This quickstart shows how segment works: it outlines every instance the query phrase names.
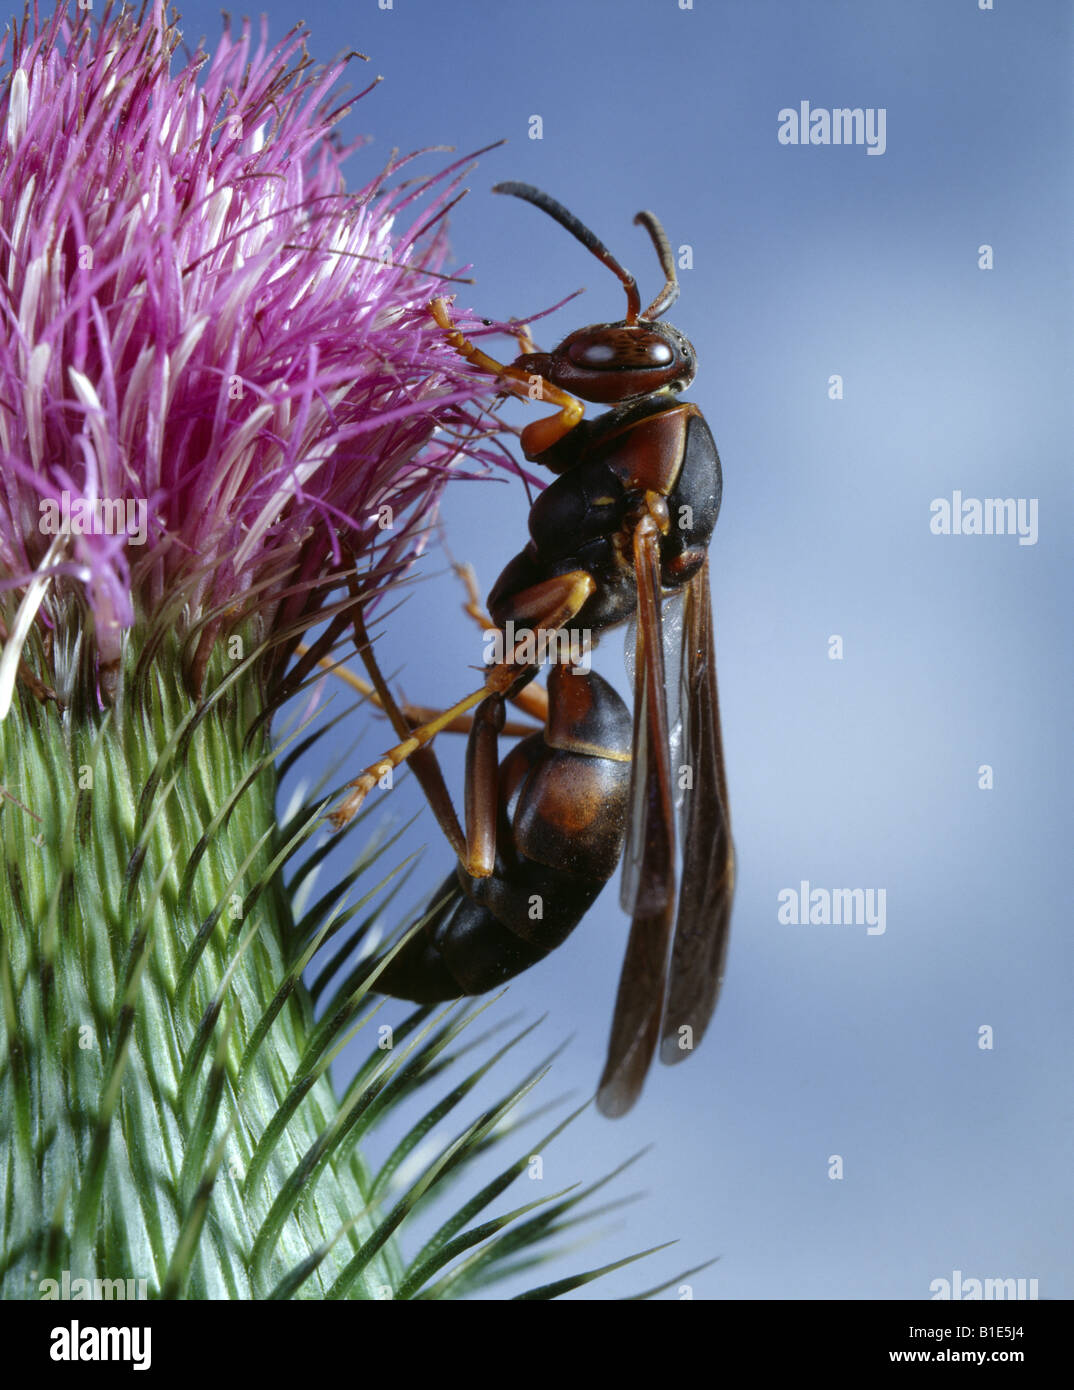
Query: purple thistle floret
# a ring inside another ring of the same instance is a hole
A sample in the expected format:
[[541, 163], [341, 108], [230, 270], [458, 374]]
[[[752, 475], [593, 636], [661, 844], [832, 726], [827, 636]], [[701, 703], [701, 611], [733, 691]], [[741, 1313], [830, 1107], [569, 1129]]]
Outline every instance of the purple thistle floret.
[[[427, 311], [446, 257], [443, 213], [462, 177], [457, 163], [420, 182], [400, 183], [398, 159], [357, 193], [343, 190], [342, 149], [329, 136], [356, 98], [332, 107], [331, 90], [348, 60], [313, 70], [298, 29], [269, 49], [265, 20], [256, 46], [246, 20], [237, 39], [227, 27], [212, 56], [200, 50], [170, 71], [181, 36], [155, 3], [141, 12], [69, 20], [64, 9], [5, 38], [0, 54], [9, 68], [0, 95], [0, 577], [5, 649], [0, 665], [0, 718], [6, 713], [16, 678], [36, 679], [20, 656], [31, 630], [58, 640], [76, 611], [106, 700], [133, 625], [165, 615], [190, 645], [189, 677], [197, 691], [214, 643], [239, 613], [297, 641], [360, 559], [365, 595], [395, 576], [420, 547], [443, 482], [468, 457], [482, 467], [507, 457], [479, 424], [496, 385], [462, 364]], [[402, 212], [412, 229], [394, 230]]]

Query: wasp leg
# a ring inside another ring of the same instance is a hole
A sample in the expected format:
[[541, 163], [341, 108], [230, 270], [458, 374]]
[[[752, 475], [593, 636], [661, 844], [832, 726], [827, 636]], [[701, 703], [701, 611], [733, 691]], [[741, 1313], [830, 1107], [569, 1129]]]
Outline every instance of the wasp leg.
[[446, 333], [451, 344], [459, 354], [474, 365], [494, 376], [505, 380], [516, 395], [550, 402], [560, 408], [555, 415], [532, 422], [523, 429], [521, 439], [524, 453], [531, 460], [558, 442], [580, 422], [584, 413], [584, 404], [543, 377], [514, 366], [501, 363], [475, 346], [452, 324], [445, 299], [437, 298], [431, 302], [430, 309], [437, 323]]
[[[587, 570], [577, 569], [538, 582], [511, 595], [508, 616], [519, 631], [525, 626], [536, 632], [554, 633], [573, 619], [596, 590], [596, 582]], [[506, 665], [517, 668], [519, 664], [528, 664], [515, 655]], [[520, 647], [526, 640], [525, 634], [517, 639]]]
[[516, 334], [516, 338], [522, 355], [529, 355], [537, 353], [539, 349], [532, 338], [528, 324], [521, 324]]
[[[532, 639], [534, 632], [528, 631], [520, 638], [507, 659], [490, 666], [483, 686], [468, 695], [427, 723], [415, 729], [348, 785], [349, 794], [330, 816], [333, 826], [339, 830], [356, 814], [365, 798], [377, 783], [448, 727], [456, 718], [467, 713], [489, 695], [509, 696], [534, 678], [538, 663], [519, 659], [527, 639]], [[585, 570], [576, 570], [541, 582], [512, 596], [512, 619], [529, 628], [551, 633], [568, 623], [581, 609], [596, 588], [595, 580]]]
[[473, 878], [488, 878], [494, 870], [496, 857], [496, 838], [499, 803], [499, 775], [498, 736], [504, 725], [504, 698], [495, 693], [484, 700], [475, 713], [467, 750], [465, 780], [466, 870]]
[[[421, 705], [404, 702], [399, 708], [411, 730], [437, 719], [443, 712], [442, 707]], [[525, 737], [539, 731], [539, 727], [532, 722], [520, 720], [506, 720], [500, 732], [508, 737]], [[468, 735], [472, 732], [475, 720], [474, 715], [461, 715], [440, 730], [441, 733]]]
[[[498, 735], [505, 730], [505, 708], [503, 696], [493, 695], [486, 698], [467, 722], [469, 735], [465, 780], [465, 816], [466, 832], [464, 838], [432, 746], [420, 748], [411, 755], [410, 764], [447, 839], [469, 874], [475, 878], [489, 877], [495, 868], [497, 815], [499, 794], [498, 757]], [[361, 616], [355, 618], [355, 642], [373, 681], [374, 695], [401, 737], [411, 728], [411, 712], [398, 708], [375, 659]], [[525, 736], [536, 732], [532, 725], [511, 726]], [[439, 711], [431, 711], [430, 718], [438, 718]]]
[[[330, 657], [318, 658], [317, 665], [327, 673], [340, 679], [384, 713], [388, 713], [380, 696], [373, 685]], [[544, 723], [542, 712], [547, 708], [547, 699], [542, 687], [526, 687], [512, 701], [539, 723]], [[417, 704], [405, 700], [396, 706], [409, 728], [415, 728], [436, 718], [442, 713], [442, 708]], [[502, 732], [510, 737], [523, 737], [536, 731], [534, 725], [528, 722], [506, 720]], [[468, 735], [473, 727], [473, 718], [463, 714], [444, 727], [441, 732]], [[307, 654], [311, 648], [299, 642], [295, 647], [296, 654], [300, 656]]]
[[[466, 851], [466, 843], [435, 752], [431, 747], [415, 750], [410, 764], [429, 805], [441, 828], [456, 854], [461, 856]], [[353, 619], [355, 644], [371, 678], [375, 696], [387, 715], [397, 735], [404, 738], [412, 726], [397, 705], [375, 659], [360, 607], [356, 607]]]
[[[467, 601], [463, 606], [465, 612], [485, 631], [494, 631], [498, 628], [483, 605], [475, 571], [470, 562], [456, 562], [447, 552], [453, 568], [467, 590]], [[539, 684], [533, 683], [510, 696], [511, 702], [541, 725], [548, 721], [548, 692]], [[517, 733], [530, 733], [532, 729], [523, 729], [508, 722], [500, 732], [510, 735]]]

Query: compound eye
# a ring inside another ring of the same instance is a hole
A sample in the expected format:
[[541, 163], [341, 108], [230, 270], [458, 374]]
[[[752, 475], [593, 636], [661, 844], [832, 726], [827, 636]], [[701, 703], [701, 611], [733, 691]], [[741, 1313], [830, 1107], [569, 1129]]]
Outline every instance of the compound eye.
[[673, 350], [664, 340], [655, 337], [644, 339], [632, 334], [625, 334], [617, 341], [581, 341], [571, 344], [568, 350], [568, 356], [575, 365], [585, 368], [605, 370], [633, 370], [670, 365], [674, 359]]
[[616, 357], [615, 347], [607, 343], [573, 343], [569, 349], [569, 356], [572, 362], [579, 366], [591, 368], [607, 368], [614, 365]]

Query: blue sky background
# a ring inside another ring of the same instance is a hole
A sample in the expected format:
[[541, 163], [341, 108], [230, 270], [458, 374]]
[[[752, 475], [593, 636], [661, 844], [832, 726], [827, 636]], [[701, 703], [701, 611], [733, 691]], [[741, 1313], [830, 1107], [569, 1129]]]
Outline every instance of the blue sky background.
[[[484, 158], [452, 220], [454, 248], [478, 279], [465, 298], [490, 317], [526, 316], [585, 284], [587, 295], [538, 328], [544, 346], [584, 322], [621, 316], [615, 280], [537, 211], [486, 191], [506, 177], [535, 182], [577, 211], [655, 293], [659, 276], [633, 213], [650, 206], [694, 257], [672, 318], [695, 342], [702, 368], [689, 396], [703, 407], [724, 459], [725, 502], [711, 553], [720, 691], [740, 876], [725, 991], [705, 1045], [682, 1068], [656, 1068], [635, 1112], [614, 1124], [587, 1113], [545, 1154], [544, 1191], [603, 1174], [645, 1143], [654, 1145], [618, 1189], [648, 1193], [559, 1269], [587, 1267], [678, 1236], [677, 1247], [587, 1290], [594, 1299], [632, 1292], [718, 1254], [720, 1261], [693, 1281], [695, 1298], [925, 1298], [937, 1277], [1036, 1277], [1041, 1297], [1071, 1297], [1069, 988], [1071, 984], [1070, 723], [1071, 7], [1065, 3], [863, 3], [708, 0], [542, 0], [540, 6], [424, 0], [265, 6], [276, 38], [304, 18], [316, 60], [356, 47], [385, 78], [344, 126], [376, 138], [351, 164], [358, 187], [396, 146], [509, 144]], [[575, 1035], [542, 1092], [591, 1094], [601, 1067], [627, 926], [612, 886], [565, 947], [514, 984], [496, 1013], [546, 1014], [529, 1058]], [[384, 650], [413, 701], [446, 702], [470, 688], [481, 645], [446, 577], [418, 588]], [[475, 563], [485, 591], [524, 538], [526, 501], [517, 484], [459, 485], [444, 507], [452, 548]], [[1038, 498], [1039, 541], [930, 534], [930, 502], [957, 489], [966, 496]], [[805, 99], [815, 107], [886, 107], [888, 149], [780, 146], [777, 113]], [[777, 894], [806, 878], [815, 886], [886, 888], [887, 930], [779, 924]], [[424, 884], [432, 889], [451, 861], [428, 814], [406, 844], [429, 843]], [[188, 40], [220, 33], [217, 4], [182, 4]], [[601, 649], [600, 670], [622, 680], [615, 636]], [[354, 767], [381, 752], [382, 728], [364, 734]], [[384, 809], [401, 820], [415, 805], [399, 787]], [[453, 786], [461, 790], [461, 748], [444, 750]], [[994, 767], [994, 790], [978, 790], [978, 765]], [[982, 243], [994, 246], [994, 270], [977, 269]], [[522, 1181], [505, 1207], [541, 1194]], [[828, 660], [830, 635], [844, 638], [844, 660]], [[833, 373], [844, 376], [844, 400], [827, 397]], [[977, 1048], [980, 1026], [994, 1028], [994, 1050]], [[532, 114], [543, 117], [543, 140], [527, 138]], [[831, 1154], [842, 1155], [845, 1177], [828, 1178]], [[488, 1098], [522, 1067], [505, 1065]]]

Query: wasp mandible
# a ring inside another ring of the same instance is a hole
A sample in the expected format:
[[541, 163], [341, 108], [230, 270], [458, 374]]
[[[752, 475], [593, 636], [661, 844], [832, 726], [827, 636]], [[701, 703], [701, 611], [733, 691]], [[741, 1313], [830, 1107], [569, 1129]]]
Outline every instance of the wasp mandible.
[[[483, 993], [539, 961], [568, 937], [626, 853], [621, 901], [632, 919], [597, 1104], [606, 1116], [623, 1115], [637, 1100], [660, 1037], [663, 1062], [678, 1062], [699, 1044], [717, 1000], [727, 947], [735, 868], [718, 708], [707, 552], [721, 502], [722, 474], [715, 442], [698, 406], [678, 399], [696, 375], [695, 349], [680, 331], [659, 319], [679, 295], [672, 248], [656, 216], [637, 214], [658, 255], [666, 283], [643, 313], [636, 280], [573, 213], [532, 185], [506, 181], [492, 190], [524, 199], [554, 219], [619, 278], [628, 299], [625, 319], [576, 329], [549, 353], [527, 350], [508, 366], [483, 353], [454, 327], [445, 299], [434, 300], [430, 310], [464, 359], [503, 380], [505, 390], [551, 403], [557, 412], [528, 424], [520, 433], [524, 457], [557, 475], [531, 506], [528, 544], [506, 567], [488, 595], [488, 610], [499, 633], [515, 632], [517, 641], [488, 671], [482, 688], [413, 730], [396, 708], [364, 642], [371, 673], [402, 741], [352, 783], [332, 821], [343, 825], [385, 772], [412, 758], [436, 813], [460, 860], [435, 914], [380, 974], [378, 991], [422, 1003]], [[636, 618], [634, 717], [607, 681], [567, 660], [550, 668], [545, 728], [517, 745], [498, 763], [497, 740], [504, 723], [504, 702], [521, 694], [540, 670], [518, 633], [562, 634], [566, 650], [631, 618]], [[476, 705], [468, 742], [464, 834], [437, 773], [431, 778], [428, 745], [435, 735]], [[683, 598], [679, 654], [665, 663], [663, 603], [678, 592]], [[683, 726], [679, 763], [671, 766], [669, 703]], [[582, 400], [612, 407], [587, 421]], [[676, 865], [676, 814], [682, 838], [681, 874]], [[679, 672], [669, 702], [667, 666]]]

